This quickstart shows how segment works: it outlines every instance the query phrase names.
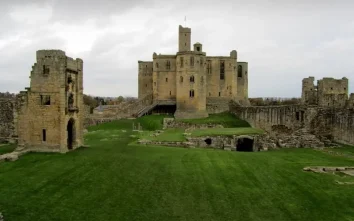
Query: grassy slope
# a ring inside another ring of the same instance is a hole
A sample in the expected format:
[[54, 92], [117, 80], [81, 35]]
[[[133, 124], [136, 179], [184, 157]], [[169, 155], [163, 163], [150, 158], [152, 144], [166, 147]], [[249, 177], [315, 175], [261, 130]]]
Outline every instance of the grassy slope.
[[236, 117], [234, 114], [228, 113], [221, 113], [217, 114], [210, 114], [208, 118], [196, 119], [190, 119], [176, 120], [179, 121], [195, 124], [204, 124], [208, 123], [219, 124], [223, 125], [225, 127], [230, 127], [228, 128], [235, 127], [250, 127], [249, 123]]
[[255, 128], [244, 128], [240, 127], [242, 128], [215, 128], [201, 129], [197, 129], [192, 131], [192, 136], [198, 137], [199, 136], [206, 136], [225, 135], [239, 135], [258, 134], [262, 134], [263, 132], [262, 130]]
[[15, 150], [16, 146], [15, 144], [4, 144], [6, 145], [1, 145], [0, 148], [0, 155], [3, 154], [13, 152], [11, 151]]
[[[114, 122], [90, 128], [85, 141], [91, 147], [64, 154], [29, 154], [22, 157], [17, 161], [0, 164], [0, 210], [7, 220], [181, 220], [298, 220], [354, 220], [354, 195], [353, 186], [336, 185], [333, 181], [345, 179], [331, 175], [302, 172], [303, 166], [320, 165], [337, 166], [354, 165], [354, 161], [341, 157], [337, 157], [309, 149], [286, 149], [275, 151], [251, 153], [231, 152], [215, 150], [133, 146], [126, 146], [131, 141], [131, 121], [126, 120], [119, 123]], [[128, 132], [122, 132], [126, 127]]]

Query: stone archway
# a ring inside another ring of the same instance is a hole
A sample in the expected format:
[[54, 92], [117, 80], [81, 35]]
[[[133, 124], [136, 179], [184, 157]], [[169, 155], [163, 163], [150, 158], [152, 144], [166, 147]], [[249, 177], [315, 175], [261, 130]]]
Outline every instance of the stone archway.
[[76, 135], [75, 132], [75, 120], [72, 118], [70, 118], [69, 122], [68, 120], [67, 129], [67, 147], [69, 150], [73, 149], [73, 147], [75, 143], [76, 138], [75, 135]]
[[254, 150], [253, 145], [254, 147], [254, 139], [247, 137], [243, 137], [238, 139], [237, 138], [236, 147], [236, 151], [247, 152], [253, 152]]

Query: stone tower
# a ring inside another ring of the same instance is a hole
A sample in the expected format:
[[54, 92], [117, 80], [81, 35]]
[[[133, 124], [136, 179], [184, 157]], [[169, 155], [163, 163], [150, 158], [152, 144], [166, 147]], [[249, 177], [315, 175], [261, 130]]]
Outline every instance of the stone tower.
[[206, 53], [202, 51], [202, 44], [198, 43], [194, 44], [194, 51], [190, 51], [190, 28], [184, 28], [179, 25], [179, 52], [177, 52], [176, 61], [176, 111], [174, 115], [177, 118], [201, 118], [209, 116], [206, 110], [206, 87], [207, 83], [206, 74]]
[[190, 51], [191, 45], [191, 28], [183, 27], [180, 24], [179, 27], [179, 50], [178, 50], [179, 52]]
[[18, 145], [26, 149], [65, 152], [83, 145], [83, 116], [84, 112], [83, 97], [83, 62], [80, 58], [75, 60], [66, 56], [64, 51], [58, 50], [38, 50], [36, 56], [37, 62], [32, 66], [30, 87], [25, 91], [21, 91], [19, 97], [20, 102], [17, 121]]

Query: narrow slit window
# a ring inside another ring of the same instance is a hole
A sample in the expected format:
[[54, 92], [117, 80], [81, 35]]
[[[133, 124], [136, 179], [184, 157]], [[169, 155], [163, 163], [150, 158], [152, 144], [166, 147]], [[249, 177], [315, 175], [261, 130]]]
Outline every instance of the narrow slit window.
[[42, 141], [46, 141], [46, 129], [43, 129], [42, 132]]

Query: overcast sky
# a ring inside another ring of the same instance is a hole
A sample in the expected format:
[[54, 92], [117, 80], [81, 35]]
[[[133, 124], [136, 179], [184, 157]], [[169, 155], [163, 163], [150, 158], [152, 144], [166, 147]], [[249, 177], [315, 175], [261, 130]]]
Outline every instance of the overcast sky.
[[84, 59], [84, 93], [102, 96], [137, 96], [138, 60], [152, 60], [152, 53], [175, 54], [178, 47], [178, 24], [184, 25], [184, 17], [187, 17], [186, 25], [192, 29], [192, 43], [201, 42], [207, 55], [220, 56], [228, 56], [231, 50], [238, 50], [238, 61], [249, 61], [249, 97], [301, 97], [301, 82], [304, 77], [313, 76], [317, 79], [324, 77], [349, 78], [349, 92], [354, 93], [354, 0], [245, 0], [216, 1], [180, 0], [176, 1], [132, 0], [117, 1], [103, 0], [40, 0], [36, 1], [22, 0], [0, 0], [0, 91], [18, 92], [29, 86], [29, 78], [31, 67], [35, 61], [36, 49], [60, 49], [66, 51], [67, 56]]

